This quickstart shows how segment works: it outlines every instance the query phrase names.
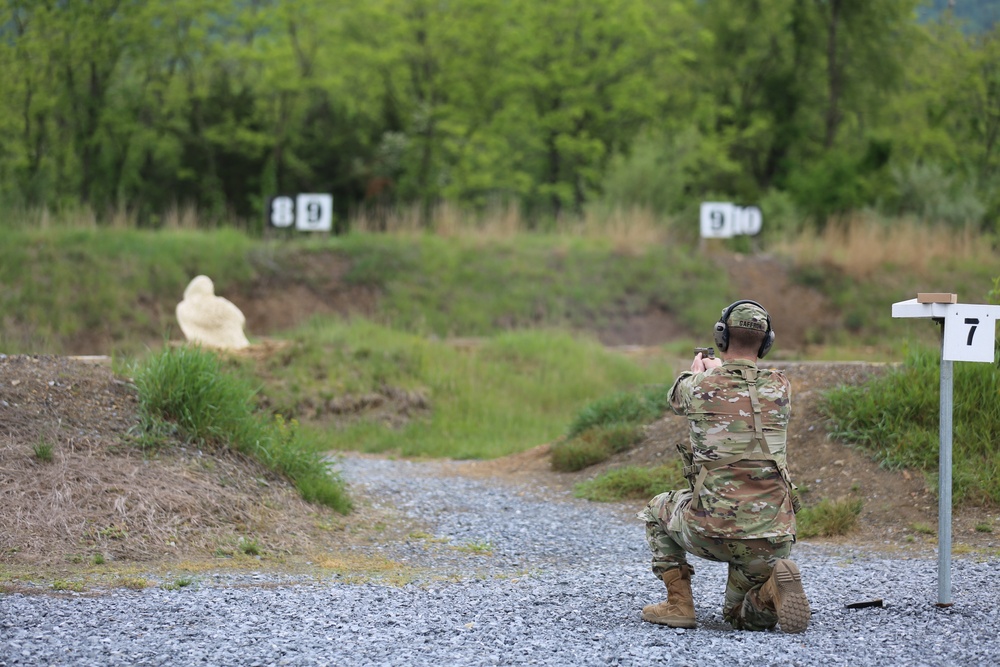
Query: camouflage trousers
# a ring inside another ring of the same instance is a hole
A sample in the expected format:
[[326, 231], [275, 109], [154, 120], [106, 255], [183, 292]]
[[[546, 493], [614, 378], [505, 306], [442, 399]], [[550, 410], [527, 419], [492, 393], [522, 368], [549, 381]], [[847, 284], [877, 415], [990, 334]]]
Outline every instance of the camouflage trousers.
[[687, 553], [709, 560], [728, 563], [728, 576], [722, 613], [724, 618], [737, 630], [767, 630], [776, 627], [777, 617], [774, 611], [759, 603], [756, 593], [769, 578], [775, 560], [789, 557], [792, 542], [791, 538], [725, 539], [704, 536], [692, 530], [688, 521], [673, 522], [680, 530], [671, 530], [667, 527], [674, 512], [682, 512], [692, 498], [689, 490], [667, 492], [654, 497], [638, 517], [646, 522], [646, 537], [652, 552], [652, 572], [660, 579], [665, 571], [687, 564]]

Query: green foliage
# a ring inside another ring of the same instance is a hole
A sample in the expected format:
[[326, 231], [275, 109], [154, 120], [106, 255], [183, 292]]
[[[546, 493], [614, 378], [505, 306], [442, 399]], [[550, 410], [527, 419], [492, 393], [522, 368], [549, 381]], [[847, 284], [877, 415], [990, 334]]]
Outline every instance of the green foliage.
[[145, 359], [135, 373], [135, 381], [139, 394], [139, 408], [143, 429], [158, 429], [163, 422], [175, 424], [183, 438], [207, 447], [230, 447], [253, 457], [266, 467], [290, 478], [314, 501], [326, 503], [343, 514], [351, 508], [340, 478], [329, 470], [329, 463], [317, 452], [308, 448], [298, 439], [296, 421], [285, 421], [279, 414], [269, 420], [254, 412], [253, 399], [256, 392], [246, 381], [224, 370], [217, 354], [194, 346], [182, 346], [164, 350]]
[[807, 539], [811, 537], [834, 537], [848, 534], [855, 528], [864, 504], [863, 500], [859, 498], [848, 498], [833, 501], [829, 500], [823, 500], [811, 507], [805, 507], [796, 514], [797, 528], [797, 534], [799, 538]]
[[736, 173], [740, 167], [727, 158], [724, 152], [703, 137], [696, 127], [688, 126], [671, 133], [661, 130], [645, 131], [636, 138], [628, 154], [618, 153], [610, 159], [603, 181], [603, 204], [621, 208], [643, 207], [659, 214], [680, 213], [690, 202], [689, 193], [694, 187], [700, 190], [709, 177], [705, 174]]
[[552, 445], [550, 455], [552, 469], [561, 472], [574, 472], [607, 460], [616, 453], [627, 451], [643, 440], [644, 434], [642, 427], [632, 424], [615, 423], [592, 427], [575, 437], [561, 440]]
[[350, 211], [364, 208], [376, 215], [387, 205], [416, 205], [421, 225], [428, 226], [430, 206], [444, 198], [479, 208], [505, 203], [524, 209], [537, 224], [605, 199], [609, 207], [644, 205], [660, 212], [685, 213], [707, 196], [754, 203], [773, 190], [793, 194], [800, 209], [818, 215], [893, 199], [892, 184], [864, 168], [873, 143], [884, 146], [895, 165], [936, 164], [964, 185], [963, 216], [980, 201], [989, 214], [1000, 209], [1000, 154], [995, 137], [998, 33], [982, 3], [961, 3], [979, 29], [965, 32], [953, 20], [917, 22], [918, 0], [831, 3], [793, 1], [598, 0], [584, 4], [571, 0], [467, 0], [457, 3], [399, 0], [331, 4], [320, 0], [239, 4], [220, 0], [126, 3], [98, 0], [84, 3], [14, 3], [0, 22], [0, 196], [3, 207], [56, 212], [70, 205], [91, 209], [106, 223], [112, 211], [145, 227], [170, 226], [194, 209], [206, 227], [227, 219], [257, 233], [266, 199], [279, 192], [332, 192], [340, 231]]
[[118, 577], [114, 580], [113, 585], [118, 587], [125, 588], [136, 591], [141, 591], [151, 586], [152, 582], [145, 578], [140, 576], [123, 575]]
[[51, 463], [54, 459], [54, 448], [52, 444], [43, 438], [38, 441], [33, 447], [33, 451], [35, 458], [39, 461], [46, 463]]
[[635, 466], [629, 466], [609, 471], [589, 480], [576, 484], [573, 493], [578, 497], [600, 502], [613, 502], [623, 500], [647, 500], [666, 491], [686, 487], [687, 482], [681, 473], [681, 465], [678, 460], [668, 464], [650, 468]]
[[[931, 475], [937, 470], [939, 441], [939, 361], [937, 353], [919, 350], [910, 353], [901, 367], [859, 386], [841, 386], [824, 394], [822, 411], [830, 420], [831, 435], [868, 450], [879, 462], [892, 467], [912, 467]], [[996, 432], [1000, 425], [1000, 374], [992, 364], [955, 364], [953, 382], [953, 495], [956, 502], [1000, 502], [1000, 487], [997, 483], [1000, 466], [1000, 453], [994, 445]]]
[[963, 28], [971, 32], [984, 31], [988, 30], [1000, 20], [1000, 9], [993, 0], [966, 0], [959, 3], [952, 0], [926, 0], [918, 9], [919, 18], [923, 21], [947, 21], [954, 20], [961, 23]]
[[807, 169], [794, 172], [788, 179], [788, 188], [799, 209], [805, 211], [822, 225], [828, 217], [843, 214], [862, 207], [869, 198], [867, 183], [862, 169], [855, 157], [843, 152], [833, 152], [826, 155]]
[[978, 198], [974, 184], [968, 179], [956, 174], [948, 174], [940, 165], [928, 164], [912, 164], [902, 167], [895, 167], [890, 171], [894, 189], [882, 206], [891, 215], [913, 214], [924, 220], [947, 223], [959, 228], [967, 224], [980, 222], [986, 212], [986, 207]]
[[579, 411], [571, 423], [566, 436], [551, 446], [551, 462], [553, 469], [566, 472], [579, 470], [606, 460], [616, 453], [626, 451], [642, 441], [644, 437], [643, 426], [661, 417], [669, 405], [668, 386], [657, 385], [630, 392], [618, 392], [595, 400]]
[[191, 577], [181, 577], [171, 582], [165, 582], [160, 585], [160, 588], [164, 590], [178, 590], [195, 584], [195, 579]]
[[[940, 332], [925, 321], [910, 321], [892, 318], [890, 304], [914, 298], [915, 286], [926, 285], [929, 292], [936, 285], [948, 285], [950, 290], [973, 302], [980, 301], [988, 295], [984, 285], [990, 284], [995, 268], [988, 263], [952, 261], [931, 261], [924, 269], [912, 270], [888, 262], [878, 269], [879, 280], [865, 280], [842, 269], [822, 262], [804, 263], [794, 268], [790, 276], [795, 282], [816, 289], [825, 295], [841, 317], [842, 326], [817, 328], [809, 334], [815, 343], [856, 347], [862, 345], [884, 350], [892, 350], [888, 354], [891, 359], [900, 359], [907, 344], [926, 346], [939, 343]], [[895, 223], [892, 219], [881, 219], [879, 223], [889, 226]], [[977, 242], [989, 243], [985, 238]]]
[[577, 414], [571, 423], [567, 435], [569, 439], [595, 427], [619, 424], [639, 425], [651, 422], [661, 417], [669, 405], [669, 386], [659, 385], [645, 388], [637, 392], [621, 392], [601, 398], [589, 404]]
[[85, 584], [80, 581], [70, 581], [61, 579], [57, 579], [52, 582], [51, 586], [54, 591], [68, 591], [80, 593], [86, 590]]
[[246, 555], [253, 556], [260, 556], [262, 551], [260, 544], [255, 539], [249, 538], [241, 537], [238, 542], [239, 551]]
[[456, 546], [455, 549], [462, 552], [478, 555], [490, 556], [494, 553], [495, 548], [491, 542], [487, 541], [474, 541], [469, 543]]

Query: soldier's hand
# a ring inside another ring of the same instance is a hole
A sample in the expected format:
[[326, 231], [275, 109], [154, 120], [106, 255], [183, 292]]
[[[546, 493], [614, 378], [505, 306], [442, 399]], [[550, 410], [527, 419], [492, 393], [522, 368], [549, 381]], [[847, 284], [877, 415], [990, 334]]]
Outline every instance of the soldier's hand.
[[702, 353], [699, 352], [694, 358], [691, 367], [692, 372], [697, 373], [701, 373], [708, 369], [718, 367], [722, 365], [722, 360], [713, 357], [705, 358]]

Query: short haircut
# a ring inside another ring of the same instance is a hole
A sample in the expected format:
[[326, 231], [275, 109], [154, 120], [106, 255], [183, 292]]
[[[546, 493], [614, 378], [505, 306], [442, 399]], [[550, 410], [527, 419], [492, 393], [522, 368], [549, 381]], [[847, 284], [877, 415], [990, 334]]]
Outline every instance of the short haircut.
[[739, 327], [729, 327], [729, 339], [728, 352], [737, 354], [757, 356], [760, 348], [765, 338], [766, 332], [757, 330]]

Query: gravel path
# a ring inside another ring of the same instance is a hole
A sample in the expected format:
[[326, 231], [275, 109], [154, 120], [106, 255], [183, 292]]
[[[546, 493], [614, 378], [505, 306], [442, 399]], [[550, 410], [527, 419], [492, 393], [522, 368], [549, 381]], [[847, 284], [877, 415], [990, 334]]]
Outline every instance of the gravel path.
[[[171, 591], [160, 588], [65, 596], [8, 594], [0, 598], [0, 665], [600, 665], [992, 665], [1000, 654], [1000, 561], [955, 557], [952, 570], [953, 607], [937, 609], [937, 560], [910, 558], [895, 560], [800, 542], [793, 551], [815, 614], [808, 630], [802, 634], [733, 632], [720, 618], [725, 566], [695, 560], [694, 590], [699, 626], [696, 630], [676, 630], [640, 622], [639, 608], [663, 597], [663, 586], [650, 574], [642, 523], [625, 519], [618, 508], [580, 501], [550, 490], [498, 485], [490, 481], [443, 474], [453, 463], [421, 463], [350, 457], [343, 461], [344, 474], [357, 493], [401, 514], [419, 527], [414, 538], [376, 549], [422, 574], [416, 581], [401, 587], [265, 574], [202, 576], [195, 585]], [[844, 604], [876, 598], [886, 601], [883, 608], [847, 609]]]

